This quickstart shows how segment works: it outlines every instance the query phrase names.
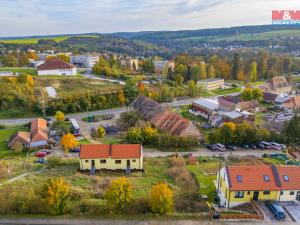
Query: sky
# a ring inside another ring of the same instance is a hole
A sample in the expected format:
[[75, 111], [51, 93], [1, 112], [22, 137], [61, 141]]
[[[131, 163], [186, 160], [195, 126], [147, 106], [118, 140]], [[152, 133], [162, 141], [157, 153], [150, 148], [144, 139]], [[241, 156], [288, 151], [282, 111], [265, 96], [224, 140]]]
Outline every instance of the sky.
[[84, 33], [97, 32], [102, 33], [165, 30], [185, 30], [250, 25], [271, 24], [271, 10], [300, 10], [300, 0], [0, 0], [0, 37], [19, 36]]

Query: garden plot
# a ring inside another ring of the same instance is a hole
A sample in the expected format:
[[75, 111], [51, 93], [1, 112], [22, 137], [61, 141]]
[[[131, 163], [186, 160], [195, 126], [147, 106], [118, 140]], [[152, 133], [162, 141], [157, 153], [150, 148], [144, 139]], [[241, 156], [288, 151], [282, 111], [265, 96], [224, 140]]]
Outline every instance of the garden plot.
[[57, 93], [54, 87], [50, 86], [45, 88], [49, 97], [54, 98], [58, 97], [57, 96]]

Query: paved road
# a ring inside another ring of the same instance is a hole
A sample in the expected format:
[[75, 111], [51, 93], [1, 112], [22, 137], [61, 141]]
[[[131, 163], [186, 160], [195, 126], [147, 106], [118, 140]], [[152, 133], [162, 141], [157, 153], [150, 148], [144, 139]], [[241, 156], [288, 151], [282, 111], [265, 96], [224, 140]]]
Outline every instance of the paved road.
[[[202, 157], [200, 156], [207, 157], [218, 157], [222, 156], [226, 158], [229, 156], [243, 157], [248, 156], [261, 157], [264, 153], [268, 153], [269, 154], [277, 151], [272, 150], [253, 150], [251, 149], [247, 150], [243, 149], [239, 149], [235, 151], [218, 152], [209, 150], [205, 148], [198, 148], [198, 150], [194, 152], [192, 152], [193, 156], [198, 157]], [[150, 148], [144, 147], [143, 156], [146, 157], [165, 157], [174, 155], [177, 152], [170, 152], [160, 151], [156, 149], [152, 149]], [[179, 152], [179, 154], [183, 154], [187, 152]]]
[[[118, 108], [102, 110], [87, 112], [72, 114], [68, 114], [65, 116], [71, 118], [80, 119], [86, 117], [90, 115], [100, 115], [115, 114], [119, 114], [130, 110], [130, 108], [128, 107], [120, 107], [122, 108]], [[9, 125], [14, 125], [23, 124], [31, 122], [31, 121], [36, 118], [22, 118], [18, 119], [6, 119], [0, 120], [0, 124]], [[199, 99], [197, 98], [191, 98], [193, 99], [188, 99], [180, 100], [169, 103], [163, 103], [163, 105], [174, 107], [191, 104], [195, 99]], [[52, 119], [54, 118], [52, 117], [51, 117]]]
[[[0, 225], [4, 225], [8, 224], [15, 225], [29, 225], [27, 224], [34, 225], [171, 225], [215, 225], [219, 224], [226, 225], [237, 225], [241, 224], [246, 225], [268, 224], [272, 224], [274, 222], [254, 221], [214, 221], [192, 220], [144, 220], [146, 221], [140, 220], [120, 220], [98, 219], [99, 220], [93, 219], [33, 219], [27, 218], [21, 219], [7, 218], [9, 219], [1, 218], [0, 221]], [[294, 223], [285, 222], [284, 224], [289, 225]]]

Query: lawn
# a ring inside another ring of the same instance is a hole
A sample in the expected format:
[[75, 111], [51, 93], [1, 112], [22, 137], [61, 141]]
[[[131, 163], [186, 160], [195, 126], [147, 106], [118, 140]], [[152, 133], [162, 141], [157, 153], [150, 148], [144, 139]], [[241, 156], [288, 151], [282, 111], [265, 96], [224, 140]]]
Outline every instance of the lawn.
[[10, 136], [18, 132], [19, 131], [27, 131], [28, 129], [23, 126], [6, 126], [4, 129], [0, 129], [0, 158], [2, 158], [6, 156], [19, 155], [19, 154], [13, 152], [8, 149], [8, 141]]
[[242, 88], [240, 87], [233, 87], [235, 88], [223, 89], [217, 89], [212, 91], [214, 94], [219, 95], [231, 94], [241, 92]]
[[209, 201], [213, 201], [215, 194], [215, 186], [213, 182], [216, 178], [216, 174], [219, 168], [219, 160], [215, 159], [202, 158], [198, 158], [200, 164], [196, 165], [188, 165], [187, 168], [196, 178], [200, 186], [200, 190], [199, 191], [201, 195], [207, 195]]
[[264, 118], [264, 116], [267, 114], [260, 112], [256, 112], [255, 114], [256, 116], [255, 121], [255, 125], [261, 125], [265, 123], [266, 122]]
[[37, 114], [36, 114], [32, 112], [27, 112], [21, 111], [18, 109], [12, 109], [8, 110], [4, 110], [0, 111], [0, 119], [4, 119], [15, 118], [13, 119], [22, 118], [28, 118], [42, 116]]
[[39, 40], [53, 40], [57, 42], [60, 42], [69, 38], [71, 37], [67, 36], [55, 36], [57, 37], [53, 37], [37, 38], [32, 38], [30, 37], [26, 38], [10, 39], [0, 40], [0, 42], [4, 43], [13, 44], [37, 44]]
[[208, 121], [203, 118], [199, 116], [196, 116], [190, 113], [189, 112], [188, 110], [189, 106], [181, 106], [180, 109], [180, 115], [185, 118], [191, 121], [199, 122], [199, 123], [203, 124], [208, 123], [206, 122]]
[[35, 68], [31, 68], [25, 67], [27, 68], [19, 67], [0, 67], [0, 71], [9, 71], [15, 74], [16, 73], [22, 74], [26, 74], [33, 75], [33, 76], [37, 75], [37, 70]]

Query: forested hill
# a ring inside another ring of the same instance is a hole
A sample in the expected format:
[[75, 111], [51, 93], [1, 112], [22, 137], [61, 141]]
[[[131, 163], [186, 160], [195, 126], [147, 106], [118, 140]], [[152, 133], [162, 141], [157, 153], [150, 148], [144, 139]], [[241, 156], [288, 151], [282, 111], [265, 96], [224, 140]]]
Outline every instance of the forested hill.
[[[206, 41], [213, 41], [217, 40], [221, 38], [229, 38], [238, 40], [242, 38], [242, 35], [251, 35], [255, 34], [254, 39], [255, 35], [257, 39], [263, 38], [263, 33], [264, 34], [270, 34], [264, 36], [267, 39], [272, 38], [273, 33], [275, 38], [277, 34], [279, 35], [283, 33], [288, 30], [291, 36], [296, 34], [300, 37], [300, 26], [286, 26], [264, 25], [258, 25], [256, 26], [243, 26], [227, 28], [218, 28], [208, 29], [190, 30], [168, 31], [152, 31], [130, 32], [125, 32], [113, 33], [110, 35], [126, 38], [132, 39], [141, 40], [154, 43], [159, 43], [166, 40], [199, 39], [206, 39]], [[258, 36], [256, 36], [257, 34], [262, 34]]]

